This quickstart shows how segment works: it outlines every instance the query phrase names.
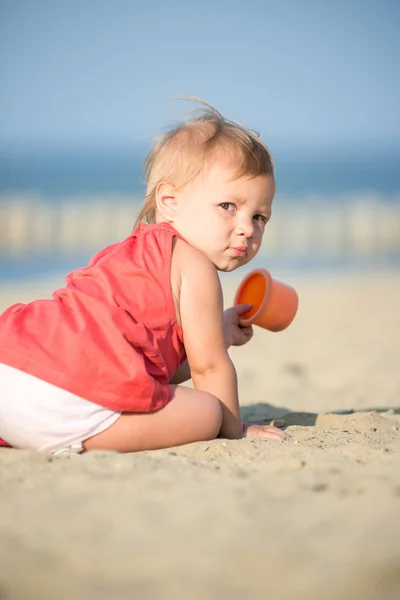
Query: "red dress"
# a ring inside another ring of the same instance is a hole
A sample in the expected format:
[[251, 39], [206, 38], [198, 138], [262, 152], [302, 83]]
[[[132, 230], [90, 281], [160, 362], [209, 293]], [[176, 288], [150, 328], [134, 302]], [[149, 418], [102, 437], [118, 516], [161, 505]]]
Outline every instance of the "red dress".
[[67, 276], [65, 288], [55, 291], [51, 300], [37, 300], [30, 303], [13, 305], [0, 316], [0, 362], [9, 365], [110, 409], [133, 412], [150, 412], [164, 407], [171, 399], [172, 391], [169, 382], [179, 366], [186, 359], [182, 331], [176, 320], [171, 284], [171, 263], [173, 239], [182, 237], [167, 222], [154, 225], [142, 225], [124, 241], [105, 248], [92, 258], [87, 267], [76, 270]]

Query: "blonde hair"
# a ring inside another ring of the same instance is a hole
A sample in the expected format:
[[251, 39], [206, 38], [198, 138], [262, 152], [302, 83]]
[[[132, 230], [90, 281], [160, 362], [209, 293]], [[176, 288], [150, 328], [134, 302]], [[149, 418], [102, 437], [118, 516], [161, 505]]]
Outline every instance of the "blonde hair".
[[224, 159], [236, 164], [235, 178], [247, 175], [254, 177], [261, 175], [274, 176], [274, 166], [272, 154], [256, 133], [235, 122], [227, 119], [209, 104], [195, 98], [184, 98], [199, 103], [203, 106], [198, 110], [192, 118], [179, 124], [157, 138], [144, 163], [144, 176], [146, 184], [146, 194], [144, 203], [135, 223], [134, 229], [142, 222], [155, 223], [156, 213], [156, 190], [159, 183], [163, 181], [168, 182], [178, 189], [190, 182], [213, 160], [223, 153]]

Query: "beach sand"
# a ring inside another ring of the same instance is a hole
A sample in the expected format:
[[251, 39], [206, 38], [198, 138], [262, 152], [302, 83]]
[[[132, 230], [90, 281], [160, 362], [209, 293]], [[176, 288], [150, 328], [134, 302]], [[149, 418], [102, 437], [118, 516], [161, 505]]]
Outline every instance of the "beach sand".
[[[244, 417], [261, 421], [283, 418], [292, 438], [282, 443], [269, 440], [217, 440], [160, 451], [126, 455], [109, 452], [94, 452], [81, 455], [52, 457], [25, 451], [0, 449], [0, 600], [51, 599], [209, 599], [270, 598], [274, 600], [398, 600], [400, 592], [400, 273], [380, 272], [348, 275], [284, 276], [299, 291], [300, 309], [294, 324], [284, 332], [272, 333], [257, 329], [253, 340], [245, 347], [230, 350], [237, 369]], [[17, 300], [25, 301], [47, 293], [60, 281], [1, 288], [0, 309]], [[239, 280], [236, 275], [224, 279], [227, 307]]]

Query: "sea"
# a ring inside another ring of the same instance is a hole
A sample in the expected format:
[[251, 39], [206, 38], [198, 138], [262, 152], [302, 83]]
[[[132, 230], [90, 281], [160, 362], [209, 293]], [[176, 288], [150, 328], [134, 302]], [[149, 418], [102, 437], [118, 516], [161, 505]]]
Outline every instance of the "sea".
[[[119, 148], [85, 147], [52, 148], [32, 146], [22, 149], [18, 147], [6, 148], [0, 144], [0, 195], [8, 191], [40, 193], [53, 202], [59, 202], [69, 196], [102, 193], [125, 193], [134, 195], [143, 192], [142, 169], [147, 150], [144, 146]], [[278, 192], [282, 194], [300, 198], [315, 193], [327, 201], [331, 198], [345, 194], [374, 193], [399, 201], [400, 187], [400, 144], [399, 147], [386, 148], [381, 152], [375, 148], [337, 148], [333, 150], [309, 149], [294, 149], [274, 151]]]
[[[80, 202], [96, 202], [96, 198], [118, 196], [139, 204], [144, 194], [142, 171], [146, 150], [145, 146], [129, 147], [92, 147], [82, 146], [49, 148], [33, 147], [7, 147], [3, 144], [0, 148], [0, 205], [11, 198], [31, 198], [33, 203], [39, 197], [49, 204], [65, 203], [77, 197]], [[359, 202], [363, 197], [386, 206], [400, 207], [400, 148], [392, 148], [381, 151], [377, 148], [367, 150], [361, 146], [357, 149], [353, 146], [332, 150], [283, 148], [274, 152], [277, 184], [277, 200], [298, 210], [310, 199], [322, 206], [331, 207]], [[35, 255], [13, 258], [0, 254], [0, 277], [2, 281], [42, 275], [62, 270], [67, 272], [84, 264], [89, 257], [85, 255], [61, 256]], [[300, 269], [304, 271], [321, 268], [334, 270], [357, 269], [370, 266], [370, 261], [363, 266], [362, 258], [351, 256], [321, 257], [313, 255], [298, 257], [273, 258], [278, 267]], [[400, 267], [400, 257], [396, 255], [380, 256], [380, 262], [384, 265]]]

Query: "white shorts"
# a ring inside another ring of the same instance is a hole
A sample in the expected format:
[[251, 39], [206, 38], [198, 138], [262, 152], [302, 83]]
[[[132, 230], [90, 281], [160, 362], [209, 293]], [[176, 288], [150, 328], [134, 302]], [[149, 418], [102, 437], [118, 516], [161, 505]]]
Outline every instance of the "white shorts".
[[0, 437], [13, 447], [36, 450], [47, 453], [78, 452], [83, 450], [82, 442], [88, 438], [105, 430], [119, 418], [121, 412], [108, 409], [84, 399], [15, 368], [0, 363]]

